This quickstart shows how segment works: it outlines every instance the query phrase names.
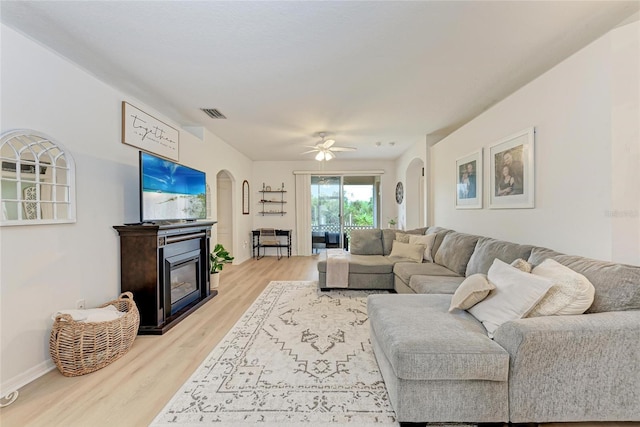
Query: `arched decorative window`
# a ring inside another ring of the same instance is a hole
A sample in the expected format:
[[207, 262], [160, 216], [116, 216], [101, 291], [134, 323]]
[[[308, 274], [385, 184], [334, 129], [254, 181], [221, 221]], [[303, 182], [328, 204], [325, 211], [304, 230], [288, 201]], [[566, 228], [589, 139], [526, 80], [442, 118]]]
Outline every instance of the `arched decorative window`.
[[76, 222], [75, 191], [75, 164], [72, 156], [63, 146], [49, 137], [37, 131], [22, 129], [5, 133], [0, 140], [1, 181], [0, 194], [1, 207], [0, 225], [18, 225], [64, 223]]

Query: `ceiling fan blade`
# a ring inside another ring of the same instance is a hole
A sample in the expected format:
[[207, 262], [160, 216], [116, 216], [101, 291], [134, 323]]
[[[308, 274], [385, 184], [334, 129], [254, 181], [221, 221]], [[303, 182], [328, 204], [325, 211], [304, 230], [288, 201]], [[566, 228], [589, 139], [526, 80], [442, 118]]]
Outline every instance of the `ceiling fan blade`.
[[339, 152], [356, 151], [357, 149], [353, 147], [333, 147], [329, 150]]
[[317, 146], [318, 145], [312, 146], [308, 146], [306, 145], [303, 147], [307, 148], [316, 149], [314, 150], [319, 150], [322, 148]]
[[312, 153], [318, 152], [318, 150], [314, 150], [316, 149], [312, 150], [306, 151], [302, 153], [300, 154], [302, 155]]
[[332, 139], [327, 139], [329, 140], [325, 140], [323, 144], [322, 144], [325, 149], [326, 149], [332, 146], [336, 141]]

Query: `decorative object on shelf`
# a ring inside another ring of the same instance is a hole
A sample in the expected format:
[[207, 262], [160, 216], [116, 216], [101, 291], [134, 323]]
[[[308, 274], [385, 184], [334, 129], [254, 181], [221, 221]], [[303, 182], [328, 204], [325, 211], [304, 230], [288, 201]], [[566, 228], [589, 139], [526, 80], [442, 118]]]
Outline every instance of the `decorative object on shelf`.
[[396, 218], [390, 218], [388, 222], [388, 228], [393, 229], [395, 229], [397, 223]]
[[229, 252], [224, 248], [222, 244], [218, 243], [213, 250], [209, 255], [210, 267], [210, 285], [211, 289], [217, 289], [219, 285], [219, 273], [223, 268], [224, 264], [231, 263], [234, 259], [234, 257], [230, 256]]
[[174, 128], [137, 108], [123, 100], [122, 105], [122, 142], [169, 159], [175, 160], [179, 160], [179, 131]]
[[247, 180], [244, 180], [242, 186], [242, 205], [243, 215], [248, 215], [250, 212], [250, 201], [249, 184]]
[[317, 135], [322, 139], [313, 146], [305, 146], [312, 149], [301, 154], [316, 153], [315, 160], [320, 161], [328, 161], [336, 157], [334, 152], [339, 152], [356, 151], [356, 148], [352, 147], [342, 147], [334, 146], [336, 141], [333, 139], [325, 139], [327, 134], [326, 132], [318, 132]]
[[267, 192], [271, 191], [271, 186], [266, 186], [264, 191], [268, 191]]
[[534, 208], [534, 191], [535, 187], [534, 178], [534, 145], [535, 129], [531, 127], [514, 134], [498, 142], [489, 148], [490, 152], [490, 190], [489, 207], [493, 209], [508, 208]]
[[401, 204], [403, 200], [404, 194], [403, 186], [402, 182], [398, 182], [396, 186], [396, 200], [397, 204]]
[[111, 301], [99, 307], [114, 306], [118, 311], [126, 314], [114, 320], [99, 322], [89, 322], [75, 321], [70, 314], [58, 314], [55, 318], [50, 336], [49, 345], [50, 356], [61, 373], [65, 376], [77, 376], [91, 373], [108, 365], [128, 352], [134, 342], [140, 323], [140, 316], [131, 292], [123, 292], [117, 300]]
[[456, 160], [456, 202], [455, 207], [458, 209], [482, 209], [483, 176], [482, 159], [482, 148], [480, 150], [460, 158]]

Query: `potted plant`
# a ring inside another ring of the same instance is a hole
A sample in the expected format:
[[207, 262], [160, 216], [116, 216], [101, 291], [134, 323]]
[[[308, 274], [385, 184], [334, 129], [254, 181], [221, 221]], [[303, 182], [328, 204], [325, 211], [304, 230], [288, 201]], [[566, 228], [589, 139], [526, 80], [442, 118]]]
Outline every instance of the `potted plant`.
[[388, 222], [388, 228], [393, 229], [395, 229], [396, 223], [397, 225], [396, 218], [390, 218]]
[[219, 285], [219, 273], [223, 268], [224, 264], [229, 263], [234, 260], [234, 257], [230, 256], [229, 252], [224, 248], [222, 244], [219, 243], [215, 245], [213, 251], [209, 255], [210, 281], [210, 289], [217, 289]]

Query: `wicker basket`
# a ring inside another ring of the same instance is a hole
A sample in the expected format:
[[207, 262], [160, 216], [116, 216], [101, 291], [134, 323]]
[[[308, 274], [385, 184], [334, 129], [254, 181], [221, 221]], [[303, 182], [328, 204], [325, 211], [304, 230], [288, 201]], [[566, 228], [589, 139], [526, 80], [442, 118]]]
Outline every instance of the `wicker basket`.
[[101, 307], [112, 305], [126, 314], [119, 318], [111, 321], [86, 323], [74, 321], [69, 314], [63, 314], [56, 316], [51, 333], [49, 344], [51, 357], [62, 374], [66, 376], [78, 376], [93, 372], [106, 366], [119, 358], [128, 352], [132, 345], [137, 333], [140, 319], [138, 310], [131, 292], [125, 292], [117, 299], [102, 305]]

